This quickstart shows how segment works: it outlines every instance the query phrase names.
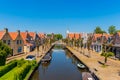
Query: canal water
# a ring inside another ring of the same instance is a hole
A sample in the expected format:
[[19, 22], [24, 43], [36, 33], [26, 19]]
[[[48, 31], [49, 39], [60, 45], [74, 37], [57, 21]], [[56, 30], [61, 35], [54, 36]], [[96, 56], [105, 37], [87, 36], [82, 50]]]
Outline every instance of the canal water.
[[77, 67], [77, 63], [80, 61], [76, 59], [77, 58], [73, 56], [68, 50], [58, 49], [53, 49], [50, 51], [51, 57], [52, 55], [52, 60], [48, 63], [46, 64], [47, 63], [42, 64], [44, 63], [41, 63], [38, 68], [33, 75], [31, 79], [32, 80], [82, 80], [82, 72], [87, 71], [89, 70], [85, 69], [80, 69]]

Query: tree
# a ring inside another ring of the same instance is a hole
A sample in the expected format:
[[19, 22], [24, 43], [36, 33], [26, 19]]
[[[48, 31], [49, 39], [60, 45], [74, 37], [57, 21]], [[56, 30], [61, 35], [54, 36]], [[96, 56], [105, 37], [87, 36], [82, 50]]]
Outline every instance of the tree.
[[69, 42], [68, 43], [68, 38], [66, 38], [61, 40], [65, 43], [66, 43], [67, 46]]
[[101, 33], [107, 33], [107, 32], [103, 30]]
[[80, 46], [82, 50], [83, 44], [83, 38], [81, 38], [80, 42]]
[[111, 25], [108, 30], [109, 34], [115, 34], [116, 30], [116, 27], [112, 25]]
[[37, 56], [41, 56], [39, 54], [39, 48], [40, 42], [38, 37], [35, 41], [35, 43], [37, 51]]
[[90, 48], [92, 44], [92, 37], [90, 37], [92, 36], [88, 37], [87, 43], [87, 47], [89, 55], [90, 58]]
[[111, 56], [114, 56], [114, 53], [112, 52], [102, 52], [101, 56], [104, 56], [105, 57], [104, 62], [107, 63], [107, 58]]
[[116, 32], [120, 32], [120, 30], [116, 30]]
[[101, 33], [102, 31], [102, 30], [98, 25], [94, 31], [94, 33]]
[[11, 54], [12, 54], [12, 49], [8, 46], [2, 42], [0, 40], [0, 66], [5, 65], [7, 56]]
[[54, 36], [55, 40], [59, 40], [63, 38], [62, 34], [55, 34]]
[[[106, 45], [107, 44], [103, 44], [103, 47], [101, 56], [104, 56], [105, 57], [104, 62], [107, 63], [107, 58], [111, 56], [114, 56], [114, 53], [112, 52], [110, 52], [111, 47], [112, 49], [112, 44]], [[108, 46], [108, 48], [105, 47]]]
[[107, 33], [103, 30], [102, 30], [98, 25], [94, 31], [94, 33], [98, 34]]

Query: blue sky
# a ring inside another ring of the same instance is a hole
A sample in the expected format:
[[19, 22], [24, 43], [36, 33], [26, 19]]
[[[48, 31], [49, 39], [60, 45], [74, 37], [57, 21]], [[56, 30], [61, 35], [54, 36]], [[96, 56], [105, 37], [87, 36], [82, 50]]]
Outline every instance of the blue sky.
[[120, 0], [0, 0], [0, 30], [4, 29], [6, 26], [9, 30], [10, 31], [15, 31], [19, 29], [22, 31], [28, 30], [29, 31], [33, 31], [50, 33], [52, 32], [57, 33], [61, 33], [65, 35], [65, 31], [68, 29], [73, 32], [91, 32], [96, 28], [94, 27], [99, 26], [103, 29], [107, 31], [108, 27], [111, 25], [115, 25], [117, 29], [120, 29]]

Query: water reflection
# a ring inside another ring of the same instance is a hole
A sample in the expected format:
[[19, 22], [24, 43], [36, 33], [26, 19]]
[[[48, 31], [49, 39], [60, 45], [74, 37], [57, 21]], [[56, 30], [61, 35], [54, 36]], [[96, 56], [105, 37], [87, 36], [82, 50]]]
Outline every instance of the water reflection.
[[77, 67], [77, 63], [80, 61], [76, 59], [69, 51], [61, 49], [52, 49], [50, 53], [52, 54], [52, 56], [51, 54], [52, 58], [51, 62], [47, 63], [43, 63], [43, 64], [41, 63], [39, 67], [36, 71], [32, 77], [32, 80], [82, 80], [82, 78], [81, 73], [85, 71], [87, 71], [87, 69], [80, 69]]

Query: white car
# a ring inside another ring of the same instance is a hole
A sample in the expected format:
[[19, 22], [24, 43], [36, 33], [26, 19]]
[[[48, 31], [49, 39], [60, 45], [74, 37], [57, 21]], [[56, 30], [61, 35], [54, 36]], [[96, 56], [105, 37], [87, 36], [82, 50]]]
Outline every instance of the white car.
[[36, 60], [35, 56], [33, 55], [28, 55], [26, 58], [26, 60], [31, 60], [29, 61], [33, 60]]

